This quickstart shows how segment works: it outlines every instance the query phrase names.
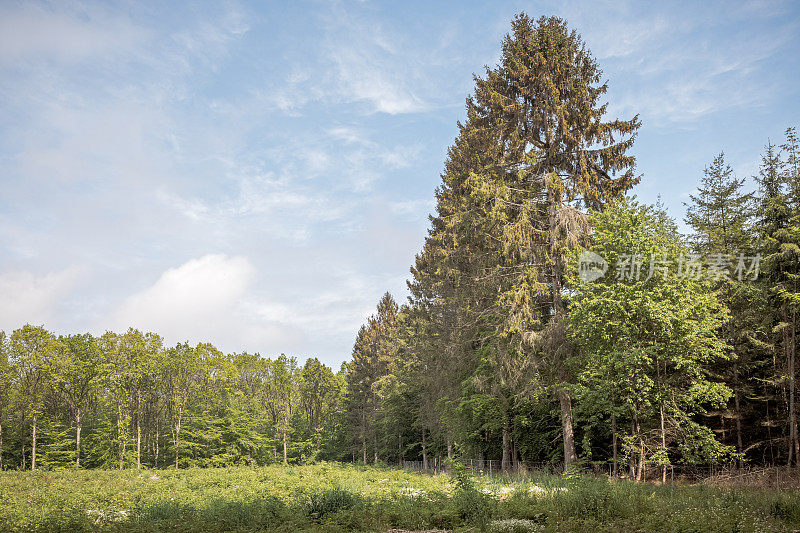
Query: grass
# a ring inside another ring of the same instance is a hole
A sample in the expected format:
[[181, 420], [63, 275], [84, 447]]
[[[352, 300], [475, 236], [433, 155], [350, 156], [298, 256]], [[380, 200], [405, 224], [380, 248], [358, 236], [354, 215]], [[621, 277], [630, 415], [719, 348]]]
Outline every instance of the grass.
[[331, 464], [282, 467], [168, 470], [0, 472], [0, 531], [386, 531], [392, 528], [504, 532], [640, 531], [733, 532], [791, 531], [800, 528], [800, 496], [795, 492], [754, 489], [726, 489], [700, 485], [675, 487], [644, 485], [593, 478], [571, 479], [546, 475], [520, 479], [417, 474], [395, 469]]

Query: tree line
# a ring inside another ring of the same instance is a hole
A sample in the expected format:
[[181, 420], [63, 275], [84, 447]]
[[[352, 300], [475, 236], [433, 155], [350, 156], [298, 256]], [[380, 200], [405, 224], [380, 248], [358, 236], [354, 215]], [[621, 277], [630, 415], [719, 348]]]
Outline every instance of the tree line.
[[25, 325], [8, 335], [0, 331], [0, 469], [27, 469], [64, 467], [101, 468], [216, 466], [268, 464], [339, 458], [337, 450], [347, 449], [343, 405], [345, 378], [343, 371], [335, 373], [316, 358], [309, 358], [301, 368], [295, 358], [283, 355], [272, 359], [249, 353], [224, 354], [208, 342], [192, 346], [184, 342], [167, 348], [159, 335], [131, 329], [124, 333], [107, 332], [98, 338], [88, 334], [57, 336], [40, 326]]
[[[432, 455], [500, 460], [505, 469], [516, 464], [610, 462], [614, 473], [641, 479], [649, 475], [666, 476], [668, 465], [730, 463], [800, 465], [796, 417], [796, 341], [800, 275], [800, 147], [795, 128], [789, 128], [780, 146], [767, 143], [752, 192], [719, 155], [707, 166], [686, 206], [685, 223], [691, 234], [683, 235], [661, 205], [643, 205], [627, 193], [640, 180], [632, 153], [640, 118], [609, 119], [601, 99], [607, 88], [598, 65], [579, 35], [558, 18], [533, 19], [521, 13], [503, 41], [500, 63], [475, 79], [475, 91], [466, 101], [467, 115], [448, 154], [428, 235], [411, 271], [409, 303], [399, 306], [386, 294], [358, 335], [348, 372], [350, 433], [362, 461], [394, 461], [410, 457], [428, 463]], [[593, 258], [597, 280], [582, 280], [581, 257]]]

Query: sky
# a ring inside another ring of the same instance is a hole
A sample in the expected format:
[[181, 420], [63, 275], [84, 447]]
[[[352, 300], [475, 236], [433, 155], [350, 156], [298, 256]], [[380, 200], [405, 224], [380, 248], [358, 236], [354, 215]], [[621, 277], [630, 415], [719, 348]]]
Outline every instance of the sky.
[[638, 113], [643, 124], [633, 150], [642, 181], [632, 192], [645, 202], [661, 200], [678, 220], [706, 165], [722, 150], [738, 176], [748, 178], [757, 172], [760, 152], [767, 142], [780, 143], [785, 128], [800, 125], [800, 3], [773, 1], [679, 3], [614, 1], [566, 2], [295, 1], [291, 2], [12, 2], [0, 2], [0, 329], [9, 332], [25, 323], [40, 324], [59, 334], [138, 328], [163, 334], [166, 343], [210, 341], [224, 351], [315, 357], [336, 368], [349, 358], [356, 332], [386, 290], [404, 302], [409, 268], [425, 237], [448, 146], [453, 143], [475, 75], [498, 62], [501, 42], [515, 13], [562, 16], [581, 34], [609, 80], [608, 115], [626, 119]]

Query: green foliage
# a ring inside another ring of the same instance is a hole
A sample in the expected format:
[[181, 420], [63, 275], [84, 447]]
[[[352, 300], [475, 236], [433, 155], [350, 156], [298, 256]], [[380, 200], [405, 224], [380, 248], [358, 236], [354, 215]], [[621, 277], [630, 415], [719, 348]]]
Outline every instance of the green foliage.
[[740, 532], [789, 531], [800, 527], [800, 508], [795, 494], [756, 489], [746, 491], [700, 486], [656, 486], [589, 478], [567, 482], [559, 476], [509, 480], [474, 479], [470, 492], [476, 489], [483, 503], [474, 496], [465, 498], [447, 476], [418, 476], [399, 470], [323, 464], [311, 466], [250, 468], [154, 470], [143, 473], [135, 470], [107, 471], [0, 472], [0, 531], [385, 531], [395, 528], [415, 530], [432, 529], [506, 531], [677, 531]]
[[458, 511], [460, 517], [468, 522], [476, 525], [482, 529], [486, 527], [491, 515], [491, 509], [488, 496], [478, 490], [475, 480], [473, 479], [474, 471], [470, 468], [457, 461], [452, 462], [455, 485], [453, 493], [453, 504]]
[[362, 502], [362, 498], [359, 495], [338, 487], [334, 487], [309, 496], [306, 508], [306, 513], [311, 517], [315, 519], [320, 519], [330, 514], [350, 510]]
[[[640, 466], [648, 458], [655, 465], [669, 465], [670, 459], [666, 445], [675, 442], [682, 461], [715, 462], [729, 455], [730, 451], [719, 445], [709, 430], [703, 430], [691, 417], [709, 407], [723, 406], [730, 396], [730, 390], [725, 384], [709, 379], [709, 364], [728, 358], [727, 347], [718, 334], [728, 317], [727, 310], [718, 300], [715, 292], [702, 280], [661, 272], [652, 276], [641, 275], [638, 279], [615, 279], [613, 273], [596, 282], [579, 285], [570, 307], [571, 333], [582, 354], [572, 363], [580, 367], [581, 397], [595, 407], [632, 424], [634, 439], [627, 445], [630, 454], [638, 447]], [[661, 212], [632, 201], [622, 201], [593, 217], [592, 250], [613, 264], [619, 264], [623, 253], [673, 262], [685, 253], [674, 227]]]

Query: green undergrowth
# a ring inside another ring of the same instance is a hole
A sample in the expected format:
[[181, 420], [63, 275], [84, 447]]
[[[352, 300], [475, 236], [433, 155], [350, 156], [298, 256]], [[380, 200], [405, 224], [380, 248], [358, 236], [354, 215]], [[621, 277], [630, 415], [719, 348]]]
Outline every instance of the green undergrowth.
[[797, 493], [755, 489], [725, 489], [702, 486], [656, 486], [594, 478], [565, 479], [559, 476], [533, 476], [529, 478], [475, 477], [467, 471], [458, 471], [453, 476], [416, 474], [396, 469], [330, 464], [308, 466], [169, 470], [0, 472], [0, 531], [208, 531], [386, 531], [392, 528], [412, 530], [431, 529], [502, 532], [535, 531], [638, 531], [735, 532], [790, 531], [800, 528], [800, 497]]

